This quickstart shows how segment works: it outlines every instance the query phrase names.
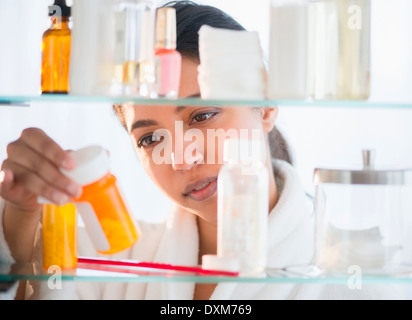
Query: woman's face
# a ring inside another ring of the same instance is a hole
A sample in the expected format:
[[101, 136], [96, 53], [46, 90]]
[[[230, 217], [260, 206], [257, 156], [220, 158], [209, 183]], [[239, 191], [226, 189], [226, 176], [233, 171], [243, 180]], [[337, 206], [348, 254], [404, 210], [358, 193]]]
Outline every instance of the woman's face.
[[[217, 179], [220, 169], [223, 164], [223, 141], [227, 135], [238, 134], [248, 132], [250, 138], [259, 131], [263, 136], [272, 130], [277, 114], [277, 109], [258, 110], [245, 107], [219, 107], [193, 106], [189, 107], [169, 106], [130, 106], [124, 108], [126, 124], [134, 142], [138, 155], [145, 170], [154, 183], [170, 198], [180, 206], [208, 221], [215, 222], [217, 217]], [[179, 97], [183, 98], [200, 96], [200, 91], [197, 79], [198, 71], [198, 64], [184, 57], [182, 69], [181, 86]]]

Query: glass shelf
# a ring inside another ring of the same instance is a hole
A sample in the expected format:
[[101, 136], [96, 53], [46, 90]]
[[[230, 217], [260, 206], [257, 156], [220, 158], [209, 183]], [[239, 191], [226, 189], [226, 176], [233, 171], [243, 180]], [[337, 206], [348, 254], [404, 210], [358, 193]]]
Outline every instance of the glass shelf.
[[[185, 272], [161, 272], [140, 268], [135, 268], [121, 269], [102, 267], [94, 267], [90, 269], [88, 266], [82, 266], [75, 271], [61, 274], [61, 281], [98, 282], [156, 283], [163, 282], [180, 282], [213, 283], [233, 282], [238, 283], [257, 283], [280, 284], [285, 283], [308, 284], [347, 284], [354, 281], [354, 274], [328, 274], [322, 273], [316, 266], [301, 266], [279, 269], [267, 269], [265, 277], [223, 276], [206, 276]], [[38, 271], [42, 269], [37, 266], [32, 264], [17, 264], [9, 266], [5, 265], [0, 265], [0, 282], [11, 282], [24, 280], [37, 281], [48, 281], [52, 276], [57, 277], [54, 271], [49, 273]], [[411, 267], [404, 267], [387, 273], [379, 272], [368, 274], [363, 274], [360, 278], [363, 284], [412, 284], [412, 271]]]
[[31, 103], [67, 103], [71, 104], [88, 103], [100, 103], [117, 104], [132, 103], [138, 105], [163, 106], [246, 106], [265, 107], [278, 106], [301, 107], [313, 107], [356, 108], [369, 108], [412, 109], [412, 102], [387, 102], [363, 100], [353, 100], [349, 101], [341, 100], [325, 100], [319, 101], [309, 100], [205, 100], [198, 98], [190, 98], [173, 100], [167, 99], [151, 99], [128, 97], [92, 96], [62, 95], [39, 95], [37, 96], [0, 96], [0, 106], [30, 106]]

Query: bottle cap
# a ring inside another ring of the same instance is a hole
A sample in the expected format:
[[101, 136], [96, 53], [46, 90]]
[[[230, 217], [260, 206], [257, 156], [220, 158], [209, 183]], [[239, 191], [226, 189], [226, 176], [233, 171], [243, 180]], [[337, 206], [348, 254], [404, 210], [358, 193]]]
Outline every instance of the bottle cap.
[[266, 159], [266, 142], [262, 139], [235, 139], [229, 138], [224, 141], [224, 155], [223, 159], [225, 163], [232, 163], [249, 164], [253, 162], [258, 162], [265, 163]]
[[176, 18], [176, 12], [175, 8], [169, 7], [165, 7], [157, 9], [156, 28], [156, 49], [164, 49], [175, 50], [177, 41]]
[[85, 186], [94, 183], [102, 178], [110, 172], [110, 165], [109, 156], [103, 148], [99, 146], [90, 146], [76, 151], [72, 151], [70, 154], [73, 158], [76, 164], [75, 169], [70, 171], [61, 169], [61, 172], [81, 186]]
[[240, 270], [240, 263], [238, 258], [228, 257], [224, 257], [216, 255], [204, 255], [202, 258], [202, 268], [206, 270], [216, 270], [234, 272], [239, 272]]
[[67, 0], [55, 0], [54, 5], [50, 6], [49, 7], [49, 15], [50, 17], [54, 16], [61, 17], [71, 17], [71, 7], [67, 6], [66, 1]]

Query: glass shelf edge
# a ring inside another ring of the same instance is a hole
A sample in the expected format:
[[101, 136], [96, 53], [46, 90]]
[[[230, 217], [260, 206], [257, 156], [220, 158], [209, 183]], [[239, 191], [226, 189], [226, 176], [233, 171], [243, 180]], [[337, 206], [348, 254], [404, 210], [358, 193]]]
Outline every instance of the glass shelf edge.
[[[112, 276], [108, 277], [102, 276], [87, 277], [75, 276], [63, 276], [61, 281], [92, 282], [108, 282], [131, 283], [164, 283], [168, 282], [181, 283], [185, 283], [189, 282], [194, 283], [250, 283], [273, 284], [338, 284], [345, 285], [349, 284], [351, 280], [350, 277], [344, 278], [291, 278], [287, 277], [283, 278], [254, 278], [232, 277], [197, 277], [181, 276], [177, 277], [155, 276], [138, 276], [134, 277]], [[362, 284], [412, 284], [412, 278], [391, 278], [369, 277], [362, 277]], [[31, 281], [49, 281], [52, 275], [43, 275], [39, 276], [14, 275], [10, 276], [0, 276], [0, 282]]]
[[[208, 276], [179, 273], [149, 273], [136, 270], [124, 273], [95, 271], [87, 269], [80, 268], [74, 273], [61, 274], [61, 281], [92, 282], [112, 282], [135, 283], [187, 282], [206, 283], [222, 283], [226, 282], [239, 283], [283, 284], [287, 283], [304, 284], [338, 284], [347, 285], [353, 282], [353, 274], [325, 275], [311, 275], [297, 273], [281, 269], [267, 269], [267, 277], [258, 277]], [[31, 281], [47, 281], [52, 277], [56, 277], [55, 273], [38, 273], [39, 267], [32, 264], [17, 264], [11, 266], [0, 265], [0, 282]], [[412, 271], [399, 271], [398, 273], [390, 275], [373, 275], [363, 274], [361, 280], [363, 284], [412, 284]]]
[[198, 98], [174, 99], [151, 99], [131, 97], [92, 96], [70, 95], [43, 95], [39, 96], [0, 96], [0, 105], [12, 106], [15, 105], [26, 105], [32, 103], [81, 103], [98, 103], [119, 104], [132, 103], [136, 105], [165, 106], [241, 106], [268, 107], [309, 107], [364, 108], [383, 108], [392, 109], [396, 108], [407, 109], [412, 109], [412, 102], [382, 102], [366, 100], [205, 100]]

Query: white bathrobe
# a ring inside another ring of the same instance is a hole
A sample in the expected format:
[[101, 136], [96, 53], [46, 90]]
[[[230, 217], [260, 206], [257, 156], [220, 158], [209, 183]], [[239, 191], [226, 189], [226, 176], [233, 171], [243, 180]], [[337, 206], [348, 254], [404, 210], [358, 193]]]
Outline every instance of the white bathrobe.
[[[294, 169], [288, 164], [282, 161], [274, 161], [276, 179], [280, 195], [279, 201], [269, 216], [268, 267], [274, 268], [312, 263], [314, 254], [314, 222], [313, 211], [308, 203], [308, 198]], [[117, 259], [130, 259], [182, 265], [197, 265], [199, 245], [197, 225], [195, 216], [181, 210], [175, 210], [166, 222], [161, 224], [148, 224], [140, 221], [142, 236], [139, 242], [132, 248], [114, 256]], [[363, 285], [361, 290], [349, 289], [347, 285], [300, 284], [292, 283], [281, 284], [249, 283], [237, 283], [228, 282], [218, 284], [210, 300], [297, 299], [399, 299], [403, 297], [399, 288], [392, 286]], [[49, 291], [45, 282], [32, 283], [31, 299], [112, 299], [189, 300], [193, 299], [195, 284], [170, 282], [160, 283], [99, 283], [63, 282], [63, 290]], [[79, 256], [96, 256], [96, 253], [84, 229], [80, 228], [79, 233]], [[0, 261], [11, 263], [12, 259], [0, 225]], [[41, 256], [41, 250], [37, 249], [37, 256]], [[0, 202], [0, 213], [4, 210]], [[13, 293], [8, 293], [10, 298]]]

